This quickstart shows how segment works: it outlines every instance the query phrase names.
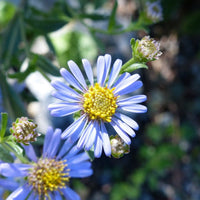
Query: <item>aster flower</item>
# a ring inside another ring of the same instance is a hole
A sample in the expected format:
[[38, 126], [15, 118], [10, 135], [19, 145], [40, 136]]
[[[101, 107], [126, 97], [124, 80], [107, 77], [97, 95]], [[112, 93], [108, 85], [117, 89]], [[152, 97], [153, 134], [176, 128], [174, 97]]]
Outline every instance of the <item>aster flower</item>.
[[146, 14], [148, 18], [149, 19], [153, 22], [155, 23], [160, 21], [163, 20], [162, 10], [162, 6], [160, 5], [160, 1], [157, 1], [153, 2], [147, 2], [146, 5]]
[[48, 105], [52, 116], [61, 117], [66, 116], [76, 112], [80, 111], [80, 117], [75, 121], [62, 133], [61, 137], [64, 139], [68, 138], [73, 141], [78, 141], [77, 146], [79, 148], [85, 148], [85, 150], [89, 150], [94, 147], [94, 153], [95, 157], [100, 157], [102, 152], [102, 146], [107, 157], [111, 155], [111, 147], [108, 133], [105, 124], [110, 124], [118, 134], [125, 142], [127, 144], [131, 144], [130, 136], [134, 138], [135, 134], [134, 130], [138, 130], [139, 126], [134, 120], [122, 113], [123, 111], [127, 111], [131, 113], [142, 113], [147, 111], [145, 106], [138, 104], [146, 100], [146, 95], [137, 95], [123, 98], [123, 96], [136, 90], [142, 86], [142, 82], [137, 80], [141, 77], [137, 74], [132, 75], [128, 73], [125, 73], [119, 76], [119, 73], [123, 62], [118, 58], [114, 63], [110, 72], [111, 60], [111, 56], [107, 54], [104, 56], [99, 56], [97, 62], [97, 82], [95, 83], [93, 76], [92, 68], [88, 60], [84, 59], [82, 61], [85, 72], [90, 84], [91, 85], [87, 85], [83, 75], [74, 61], [67, 62], [71, 72], [63, 68], [59, 71], [69, 85], [67, 85], [60, 81], [52, 81], [52, 86], [58, 91], [54, 91], [52, 95], [57, 98], [62, 100], [62, 102], [55, 103]]
[[[14, 191], [10, 195], [6, 200], [22, 200], [27, 198], [28, 200], [37, 199], [62, 199], [62, 195], [68, 200], [79, 200], [80, 198], [78, 194], [68, 187], [70, 178], [85, 177], [92, 175], [91, 163], [87, 160], [89, 159], [87, 153], [83, 152], [81, 153], [79, 149], [66, 139], [64, 145], [60, 146], [61, 138], [61, 130], [57, 128], [54, 132], [50, 126], [47, 131], [45, 138], [43, 150], [43, 155], [39, 158], [37, 158], [32, 145], [26, 146], [24, 145], [25, 152], [27, 156], [31, 161], [31, 162], [25, 164], [17, 163], [0, 163], [0, 174], [6, 177], [18, 177], [24, 179], [25, 183]], [[10, 182], [7, 182], [9, 187]]]

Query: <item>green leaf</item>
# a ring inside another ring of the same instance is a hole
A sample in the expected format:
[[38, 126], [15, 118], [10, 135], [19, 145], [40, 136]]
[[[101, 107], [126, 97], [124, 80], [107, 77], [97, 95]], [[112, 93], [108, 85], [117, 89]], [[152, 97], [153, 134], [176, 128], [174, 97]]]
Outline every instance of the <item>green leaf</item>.
[[118, 5], [117, 1], [115, 1], [111, 14], [109, 21], [108, 27], [108, 31], [111, 31], [115, 28], [116, 24], [116, 18], [115, 20], [116, 16], [116, 13]]
[[22, 155], [23, 151], [23, 150], [18, 144], [13, 141], [6, 141], [6, 142], [14, 151], [15, 152], [17, 153], [15, 154]]
[[0, 85], [2, 93], [3, 100], [3, 104], [11, 119], [14, 120], [18, 117], [25, 116], [27, 115], [27, 113], [21, 98], [17, 92], [9, 85], [5, 77], [5, 76], [1, 70], [0, 71]]
[[0, 160], [5, 162], [12, 163], [13, 162], [13, 158], [10, 154], [8, 150], [4, 148], [4, 147], [1, 143], [0, 146]]
[[65, 25], [67, 24], [66, 20], [62, 19], [64, 18], [60, 18], [53, 16], [54, 17], [46, 16], [48, 17], [40, 16], [31, 15], [30, 17], [25, 19], [26, 24], [30, 26], [29, 27], [35, 31], [37, 31], [43, 33], [43, 34], [52, 32], [57, 30], [61, 28]]
[[10, 23], [6, 30], [4, 32], [2, 38], [1, 48], [0, 51], [0, 60], [2, 60], [4, 64], [4, 68], [5, 70], [9, 69], [11, 60], [16, 51], [17, 53], [18, 46], [21, 40], [20, 31], [19, 17], [17, 14]]
[[142, 63], [135, 63], [131, 65], [124, 69], [125, 70], [121, 73], [128, 72], [133, 72], [135, 70], [139, 69], [144, 68], [148, 69], [148, 66]]
[[28, 76], [29, 75], [36, 70], [36, 67], [32, 65], [29, 65], [27, 69], [23, 72], [17, 72], [12, 74], [8, 74], [9, 79], [10, 78], [13, 78], [18, 79], [19, 82], [23, 82]]
[[93, 161], [95, 159], [94, 154], [94, 148], [92, 148], [88, 151], [86, 151], [91, 161]]
[[1, 126], [0, 137], [2, 140], [5, 134], [7, 125], [8, 118], [8, 114], [6, 113], [1, 113]]
[[60, 76], [59, 69], [59, 68], [52, 64], [52, 62], [50, 60], [43, 56], [35, 54], [31, 54], [31, 57], [33, 62], [32, 64], [36, 65], [36, 67], [40, 69], [39, 71], [41, 70], [46, 73], [48, 73], [54, 76]]

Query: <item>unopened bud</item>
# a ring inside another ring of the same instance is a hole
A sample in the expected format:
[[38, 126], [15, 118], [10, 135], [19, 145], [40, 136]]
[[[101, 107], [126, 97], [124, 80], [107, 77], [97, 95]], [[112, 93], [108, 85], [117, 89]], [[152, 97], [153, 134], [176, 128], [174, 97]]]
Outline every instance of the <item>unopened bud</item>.
[[149, 36], [145, 36], [139, 41], [137, 41], [137, 43], [136, 52], [137, 56], [141, 61], [146, 62], [154, 60], [157, 60], [162, 54], [162, 52], [160, 50], [160, 43]]
[[12, 128], [11, 126], [10, 131], [16, 140], [17, 142], [22, 143], [26, 145], [27, 145], [31, 142], [37, 141], [36, 140], [39, 135], [36, 131], [37, 124], [33, 123], [32, 120], [31, 120], [26, 117], [20, 117], [22, 118], [17, 118], [15, 122], [12, 123]]
[[122, 157], [125, 153], [126, 154], [130, 152], [130, 146], [125, 143], [117, 134], [116, 136], [112, 136], [110, 137], [111, 149], [111, 153], [114, 158], [118, 158]]

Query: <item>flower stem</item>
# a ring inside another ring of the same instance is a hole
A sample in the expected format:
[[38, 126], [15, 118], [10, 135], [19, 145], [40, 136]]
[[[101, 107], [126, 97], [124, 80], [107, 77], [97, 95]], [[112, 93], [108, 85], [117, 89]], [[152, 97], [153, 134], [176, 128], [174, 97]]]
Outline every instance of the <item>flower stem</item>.
[[134, 58], [132, 58], [124, 64], [121, 69], [119, 74], [122, 74], [125, 70], [126, 68], [135, 63], [135, 62]]

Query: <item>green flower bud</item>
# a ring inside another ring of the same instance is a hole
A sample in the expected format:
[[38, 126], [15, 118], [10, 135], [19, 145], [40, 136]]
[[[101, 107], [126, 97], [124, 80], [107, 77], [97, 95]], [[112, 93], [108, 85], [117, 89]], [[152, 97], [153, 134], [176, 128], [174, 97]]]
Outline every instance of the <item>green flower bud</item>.
[[126, 154], [130, 152], [130, 146], [125, 143], [117, 134], [116, 136], [112, 136], [110, 137], [111, 149], [111, 153], [114, 158], [118, 158], [122, 157], [125, 153]]
[[133, 51], [133, 57], [136, 62], [140, 62], [145, 63], [149, 61], [157, 60], [162, 54], [162, 52], [160, 50], [160, 43], [149, 36], [146, 36], [141, 39], [142, 40], [136, 40], [135, 42], [133, 38], [131, 42]]
[[17, 118], [15, 122], [12, 123], [12, 128], [11, 126], [10, 131], [16, 140], [17, 142], [22, 143], [26, 145], [27, 145], [31, 142], [33, 142], [37, 140], [37, 138], [39, 135], [36, 131], [37, 124], [33, 123], [32, 120], [31, 120], [26, 117], [20, 117], [22, 118]]

